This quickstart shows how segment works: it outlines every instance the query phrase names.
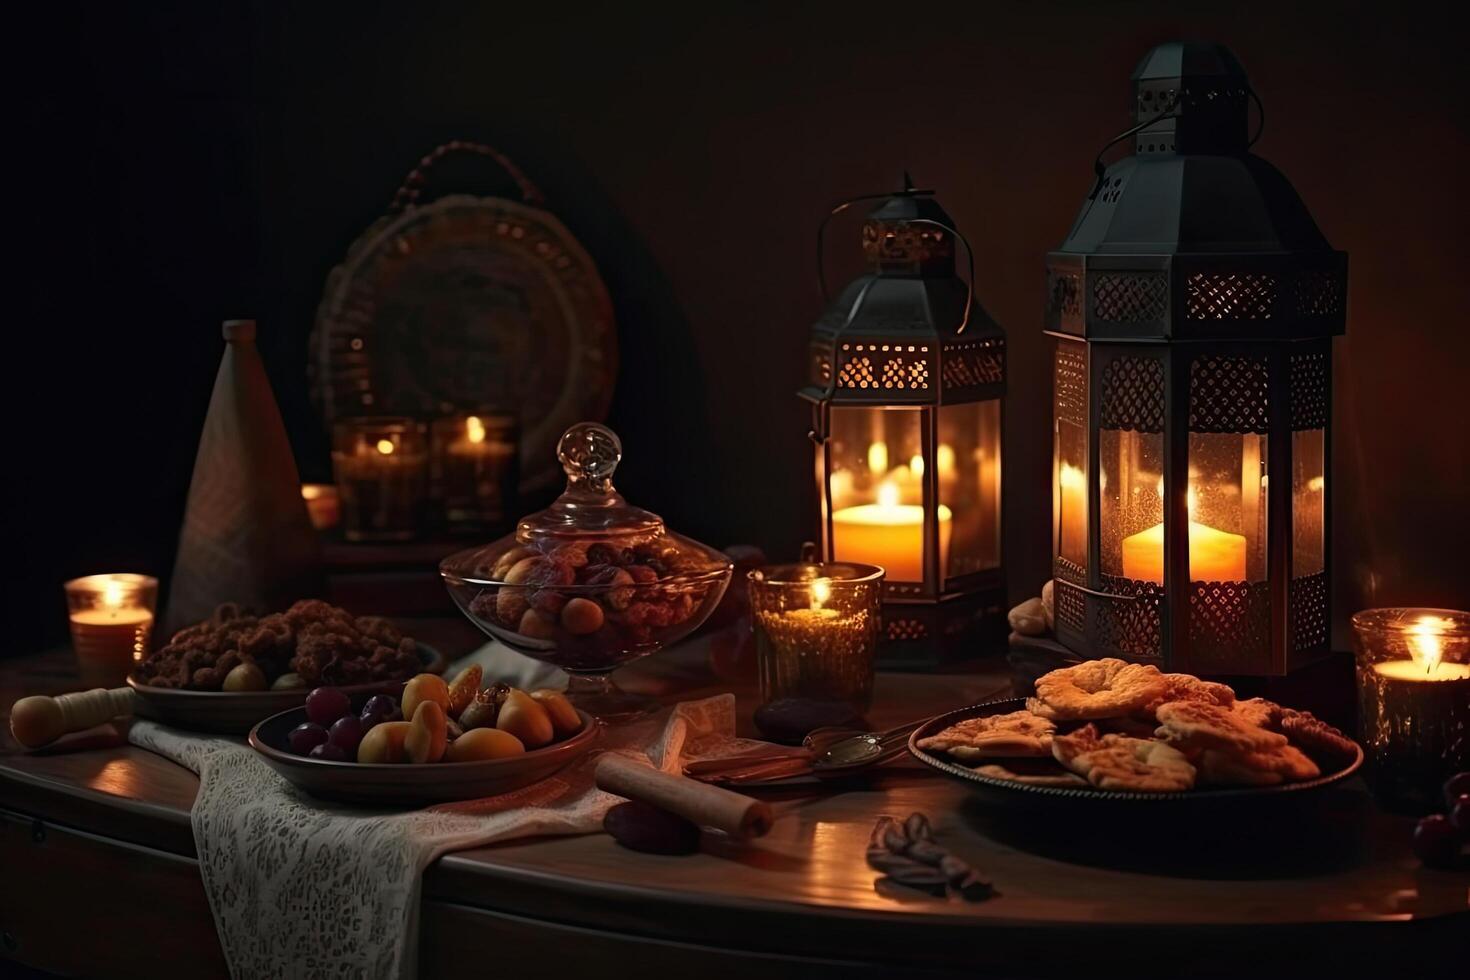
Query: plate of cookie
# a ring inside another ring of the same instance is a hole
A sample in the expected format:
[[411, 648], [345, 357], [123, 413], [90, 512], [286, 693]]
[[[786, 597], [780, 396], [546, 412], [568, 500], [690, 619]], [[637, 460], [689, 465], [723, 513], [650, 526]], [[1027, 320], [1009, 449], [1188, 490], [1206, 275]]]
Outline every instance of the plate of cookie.
[[925, 764], [1015, 800], [1052, 798], [1105, 801], [1220, 800], [1297, 793], [1333, 785], [1353, 775], [1364, 762], [1360, 745], [1313, 715], [1260, 698], [1239, 699], [1229, 685], [1106, 657], [1054, 670], [1036, 680], [1036, 696], [983, 703], [940, 715], [914, 731], [908, 745], [913, 756]]

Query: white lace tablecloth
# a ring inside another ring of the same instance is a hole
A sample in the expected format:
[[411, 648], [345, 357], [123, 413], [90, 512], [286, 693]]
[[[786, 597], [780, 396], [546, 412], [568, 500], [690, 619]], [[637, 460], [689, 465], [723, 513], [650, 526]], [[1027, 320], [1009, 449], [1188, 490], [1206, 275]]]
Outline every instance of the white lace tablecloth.
[[[681, 704], [636, 724], [605, 729], [595, 749], [569, 768], [535, 785], [500, 796], [409, 811], [371, 809], [323, 802], [299, 791], [265, 765], [249, 747], [236, 740], [190, 734], [141, 720], [131, 727], [130, 741], [196, 771], [202, 784], [190, 815], [199, 864], [226, 961], [234, 977], [407, 977], [415, 975], [422, 870], [444, 853], [518, 837], [599, 832], [605, 811], [620, 800], [594, 787], [592, 769], [601, 751], [617, 751], [640, 757], [666, 771], [677, 771], [688, 759], [721, 756], [752, 747], [735, 737], [734, 696], [724, 695]], [[486, 675], [526, 687], [559, 686], [559, 675], [492, 644], [451, 669], [474, 660], [486, 664]]]

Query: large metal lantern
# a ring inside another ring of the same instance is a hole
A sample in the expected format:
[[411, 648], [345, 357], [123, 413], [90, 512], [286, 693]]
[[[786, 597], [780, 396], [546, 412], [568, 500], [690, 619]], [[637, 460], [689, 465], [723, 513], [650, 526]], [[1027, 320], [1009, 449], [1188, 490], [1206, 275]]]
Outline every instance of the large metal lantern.
[[1281, 674], [1328, 651], [1331, 338], [1345, 330], [1346, 254], [1331, 249], [1293, 188], [1276, 168], [1250, 153], [1249, 102], [1256, 98], [1235, 56], [1218, 44], [1168, 43], [1148, 53], [1133, 77], [1132, 154], [1102, 170], [1062, 248], [1048, 256], [1047, 330], [1054, 338], [1053, 540], [1056, 628], [1059, 641], [1084, 656], [1161, 662], [1170, 669], [1222, 674]]
[[[955, 657], [988, 626], [999, 636], [1005, 597], [1001, 558], [1001, 454], [1005, 359], [1004, 334], [973, 297], [973, 260], [967, 243], [929, 191], [914, 189], [906, 179], [902, 192], [853, 199], [833, 209], [833, 215], [858, 201], [882, 199], [863, 225], [862, 246], [872, 270], [846, 286], [812, 329], [809, 382], [798, 394], [811, 403], [824, 554], [827, 560], [874, 564], [884, 567], [883, 654], [885, 661], [916, 665]], [[957, 277], [956, 240], [964, 244], [972, 273], [969, 283]]]

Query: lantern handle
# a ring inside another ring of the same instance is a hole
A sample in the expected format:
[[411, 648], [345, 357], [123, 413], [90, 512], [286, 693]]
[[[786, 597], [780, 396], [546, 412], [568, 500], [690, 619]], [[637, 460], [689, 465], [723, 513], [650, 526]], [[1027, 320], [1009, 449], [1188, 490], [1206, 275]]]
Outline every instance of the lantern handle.
[[[1095, 182], [1088, 196], [1088, 200], [1094, 200], [1103, 186], [1103, 179], [1107, 169], [1103, 162], [1103, 156], [1111, 147], [1159, 121], [1173, 115], [1180, 99], [1180, 94], [1175, 94], [1166, 106], [1156, 115], [1124, 131], [1105, 144], [1098, 152], [1094, 161]], [[1264, 103], [1250, 85], [1245, 88], [1245, 93], [1257, 106], [1258, 118], [1256, 131], [1246, 145], [1247, 151], [1263, 136], [1265, 121]]]
[[922, 218], [909, 219], [909, 224], [927, 224], [947, 231], [956, 237], [964, 245], [967, 255], [969, 275], [967, 282], [967, 296], [962, 321], [956, 332], [961, 335], [968, 325], [970, 313], [974, 298], [974, 262], [973, 249], [965, 236], [956, 228], [934, 219]]
[[[817, 235], [816, 252], [818, 283], [824, 304], [830, 301], [831, 297], [825, 280], [824, 257], [824, 243], [825, 231], [831, 219], [855, 204], [865, 201], [889, 198], [895, 196], [893, 191], [855, 196], [844, 200], [831, 207], [828, 214], [820, 222]], [[925, 194], [933, 191], [918, 191], [910, 188], [903, 193]]]
[[394, 214], [417, 206], [422, 188], [425, 183], [430, 170], [446, 156], [455, 153], [466, 153], [489, 159], [499, 166], [516, 184], [525, 203], [536, 206], [544, 202], [544, 196], [541, 191], [519, 167], [497, 149], [485, 143], [462, 140], [452, 140], [438, 146], [420, 160], [417, 166], [407, 174], [394, 196], [388, 212]]

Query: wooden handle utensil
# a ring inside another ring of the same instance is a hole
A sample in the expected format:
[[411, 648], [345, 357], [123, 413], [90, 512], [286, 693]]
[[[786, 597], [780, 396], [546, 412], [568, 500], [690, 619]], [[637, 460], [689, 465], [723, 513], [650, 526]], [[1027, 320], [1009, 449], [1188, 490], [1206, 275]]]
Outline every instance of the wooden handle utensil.
[[22, 746], [32, 749], [47, 745], [63, 735], [88, 729], [117, 717], [131, 716], [134, 709], [134, 692], [128, 687], [113, 689], [100, 688], [56, 696], [32, 696], [20, 699], [12, 705], [10, 723], [12, 734]]
[[683, 817], [695, 824], [721, 831], [737, 838], [746, 839], [766, 835], [773, 821], [773, 813], [768, 803], [724, 789], [681, 776], [665, 773], [622, 756], [607, 754], [600, 760], [595, 771], [596, 785], [605, 791], [653, 805]]

